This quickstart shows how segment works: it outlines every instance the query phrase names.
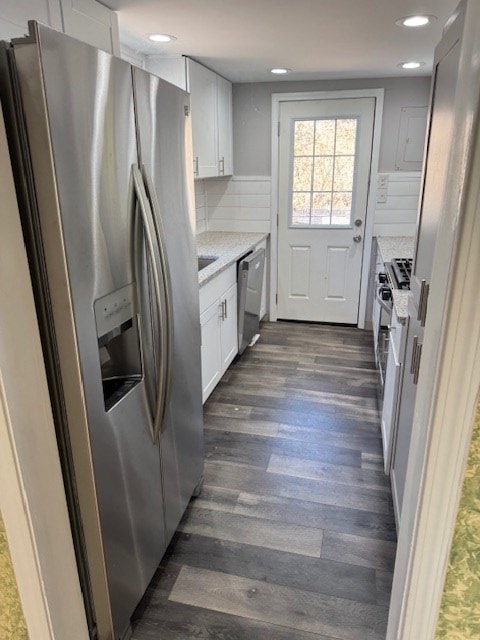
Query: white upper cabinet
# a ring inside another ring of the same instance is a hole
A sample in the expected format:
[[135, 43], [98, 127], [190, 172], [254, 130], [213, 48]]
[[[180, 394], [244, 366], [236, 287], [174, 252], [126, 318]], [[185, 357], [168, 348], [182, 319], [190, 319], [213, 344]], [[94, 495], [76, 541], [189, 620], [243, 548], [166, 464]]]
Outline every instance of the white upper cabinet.
[[28, 33], [27, 20], [36, 20], [89, 44], [118, 56], [120, 55], [117, 14], [95, 0], [34, 0], [1, 0], [0, 5], [0, 39], [8, 40], [15, 37], [21, 37]]
[[195, 177], [205, 178], [219, 175], [218, 167], [217, 132], [217, 75], [203, 66], [189, 59], [187, 64], [188, 74], [188, 86], [191, 96], [191, 108], [194, 166]]
[[233, 171], [233, 149], [232, 140], [233, 136], [232, 121], [232, 83], [220, 76], [217, 76], [217, 107], [218, 129], [218, 145], [219, 175], [232, 175]]
[[147, 56], [145, 60], [145, 69], [150, 72], [171, 83], [185, 91], [187, 90], [186, 75], [186, 60], [184, 56], [173, 57], [155, 56]]
[[233, 171], [232, 150], [232, 88], [231, 83], [195, 61], [187, 58], [187, 83], [191, 96], [191, 106], [193, 141], [194, 173], [196, 178], [204, 178], [231, 175]]
[[64, 32], [91, 45], [120, 57], [119, 36], [117, 14], [95, 0], [60, 0], [62, 11]]

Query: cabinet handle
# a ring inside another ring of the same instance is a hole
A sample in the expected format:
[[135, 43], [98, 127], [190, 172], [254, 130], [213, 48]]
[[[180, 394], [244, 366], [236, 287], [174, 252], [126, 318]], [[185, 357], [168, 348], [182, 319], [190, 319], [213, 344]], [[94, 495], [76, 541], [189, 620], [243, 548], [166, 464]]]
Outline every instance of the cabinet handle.
[[225, 162], [224, 157], [221, 157], [219, 161], [219, 170], [220, 174], [224, 175], [225, 173]]
[[410, 369], [410, 373], [413, 374], [415, 373], [415, 365], [416, 355], [418, 343], [418, 336], [414, 336], [413, 340], [412, 353], [411, 364]]
[[197, 155], [194, 160], [194, 175], [198, 176], [199, 174], [199, 158]]
[[410, 373], [413, 374], [413, 384], [415, 385], [418, 383], [420, 366], [422, 350], [423, 344], [419, 344], [417, 335], [413, 337], [412, 353], [412, 357], [410, 369]]
[[226, 316], [225, 315], [225, 309], [224, 302], [223, 300], [219, 306], [220, 310], [221, 308], [220, 316], [222, 321], [224, 321]]
[[419, 377], [420, 364], [421, 360], [422, 350], [423, 345], [420, 343], [417, 347], [417, 354], [415, 367], [415, 371], [413, 381], [413, 385], [417, 385]]
[[429, 293], [429, 284], [427, 284], [425, 279], [421, 279], [421, 286], [419, 302], [417, 318], [420, 322], [422, 327], [426, 326], [425, 325], [427, 309], [427, 305]]
[[225, 313], [224, 315], [226, 320], [228, 316], [227, 311], [227, 300], [226, 298], [224, 302], [225, 306]]

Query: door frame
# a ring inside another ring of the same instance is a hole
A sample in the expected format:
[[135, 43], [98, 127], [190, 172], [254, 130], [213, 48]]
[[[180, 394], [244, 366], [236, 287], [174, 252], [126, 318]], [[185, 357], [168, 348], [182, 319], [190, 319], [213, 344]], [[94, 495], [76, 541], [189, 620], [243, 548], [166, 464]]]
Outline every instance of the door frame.
[[464, 25], [460, 25], [461, 53], [454, 107], [453, 133], [446, 178], [445, 196], [442, 203], [433, 264], [420, 371], [405, 487], [402, 523], [400, 527], [386, 640], [434, 640], [468, 458], [474, 422], [480, 399], [480, 302], [478, 294], [478, 275], [480, 269], [480, 99], [479, 91], [480, 71], [477, 63], [480, 53], [477, 25], [480, 19], [480, 4], [475, 0], [467, 0], [461, 3], [447, 24], [447, 34], [436, 52], [435, 59], [453, 45], [454, 20], [464, 17]]
[[271, 321], [276, 321], [278, 317], [277, 308], [278, 278], [278, 235], [279, 213], [278, 209], [279, 167], [279, 125], [280, 107], [283, 102], [337, 99], [375, 98], [375, 106], [371, 160], [364, 234], [361, 281], [360, 286], [358, 320], [357, 327], [364, 329], [367, 316], [367, 299], [370, 261], [372, 246], [377, 181], [384, 96], [384, 89], [359, 89], [357, 90], [319, 91], [305, 92], [277, 93], [272, 94], [272, 127], [271, 132], [272, 150], [272, 168], [271, 172], [272, 182], [270, 244], [270, 308], [269, 316]]

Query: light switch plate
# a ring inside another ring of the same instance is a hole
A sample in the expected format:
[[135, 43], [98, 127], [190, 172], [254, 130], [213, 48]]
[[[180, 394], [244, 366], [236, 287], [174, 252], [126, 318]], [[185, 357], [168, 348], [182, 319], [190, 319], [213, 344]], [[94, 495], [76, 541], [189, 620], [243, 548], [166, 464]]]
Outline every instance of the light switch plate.
[[387, 201], [387, 188], [378, 188], [377, 191], [377, 203], [386, 203]]
[[377, 182], [378, 189], [387, 188], [388, 186], [388, 181], [389, 177], [388, 174], [378, 174], [378, 184]]

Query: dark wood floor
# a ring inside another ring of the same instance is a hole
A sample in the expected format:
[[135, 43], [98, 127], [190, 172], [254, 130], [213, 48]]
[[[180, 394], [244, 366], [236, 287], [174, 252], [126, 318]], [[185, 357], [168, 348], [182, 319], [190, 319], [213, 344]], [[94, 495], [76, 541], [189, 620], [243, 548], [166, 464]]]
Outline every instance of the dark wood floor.
[[205, 406], [206, 447], [205, 486], [200, 497], [192, 501], [133, 621], [134, 640], [180, 640], [189, 639], [230, 640], [384, 640], [396, 544], [394, 520], [389, 482], [383, 472], [379, 415], [376, 402], [377, 382], [370, 333], [351, 328], [279, 322], [263, 324], [260, 341], [233, 364]]

